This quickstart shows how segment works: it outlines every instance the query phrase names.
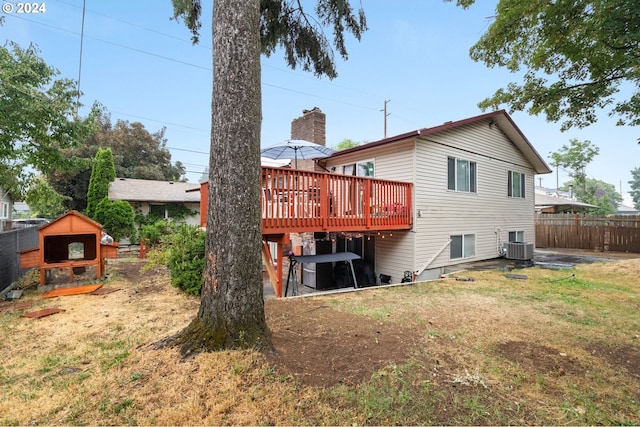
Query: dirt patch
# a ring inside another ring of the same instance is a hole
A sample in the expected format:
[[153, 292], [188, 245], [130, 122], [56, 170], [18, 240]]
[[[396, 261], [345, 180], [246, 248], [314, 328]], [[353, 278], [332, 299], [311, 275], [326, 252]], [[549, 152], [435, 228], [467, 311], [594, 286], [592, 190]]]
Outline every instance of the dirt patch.
[[496, 344], [495, 349], [496, 354], [509, 360], [518, 363], [524, 371], [531, 373], [536, 373], [549, 374], [555, 376], [561, 376], [569, 374], [582, 374], [585, 370], [577, 360], [555, 349], [545, 346], [532, 343], [517, 341], [509, 341]]
[[276, 365], [305, 384], [317, 386], [331, 386], [339, 384], [354, 384], [370, 377], [374, 371], [390, 364], [403, 362], [407, 359], [416, 342], [415, 336], [408, 331], [404, 332], [396, 326], [335, 310], [326, 305], [326, 301], [313, 299], [292, 299], [288, 300], [268, 300], [265, 304], [265, 313], [276, 351], [273, 360]]
[[616, 369], [622, 368], [626, 370], [629, 374], [637, 379], [640, 379], [640, 347], [634, 346], [623, 346], [613, 347], [609, 345], [601, 343], [594, 343], [587, 347], [587, 351], [595, 357], [605, 360], [608, 365]]

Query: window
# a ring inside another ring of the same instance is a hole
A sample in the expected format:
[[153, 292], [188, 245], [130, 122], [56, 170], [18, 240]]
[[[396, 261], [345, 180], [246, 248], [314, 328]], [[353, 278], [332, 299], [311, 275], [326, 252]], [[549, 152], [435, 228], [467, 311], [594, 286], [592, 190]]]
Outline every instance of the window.
[[156, 216], [162, 219], [166, 219], [167, 218], [165, 205], [150, 205], [149, 208], [149, 214], [155, 216]]
[[9, 204], [7, 203], [0, 203], [0, 218], [5, 219], [9, 218], [9, 211], [8, 213], [9, 208]]
[[508, 171], [508, 196], [516, 198], [525, 198], [525, 174], [518, 172]]
[[475, 234], [466, 234], [464, 235], [454, 235], [450, 236], [451, 241], [450, 246], [450, 259], [465, 258], [475, 256]]
[[477, 192], [476, 185], [476, 179], [477, 171], [476, 162], [460, 159], [452, 157], [448, 157], [448, 189], [463, 192]]
[[365, 162], [361, 162], [357, 163], [357, 170], [356, 172], [357, 176], [370, 177], [374, 177], [374, 162], [372, 161], [367, 161]]
[[508, 236], [508, 241], [511, 242], [518, 242], [522, 243], [525, 242], [524, 237], [524, 231], [509, 231]]
[[374, 170], [374, 161], [364, 161], [360, 162], [354, 164], [344, 165], [342, 169], [343, 169], [343, 174], [367, 177], [375, 177]]

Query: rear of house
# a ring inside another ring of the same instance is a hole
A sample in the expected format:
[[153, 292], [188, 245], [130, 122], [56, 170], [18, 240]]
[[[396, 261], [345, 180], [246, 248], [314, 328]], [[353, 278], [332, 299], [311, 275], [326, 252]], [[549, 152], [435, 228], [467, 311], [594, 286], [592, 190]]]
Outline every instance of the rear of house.
[[400, 135], [339, 152], [327, 159], [326, 167], [337, 173], [366, 174], [377, 178], [414, 182], [413, 207], [414, 217], [412, 230], [375, 235], [375, 272], [391, 276], [391, 282], [397, 283], [405, 276], [405, 272], [422, 280], [437, 277], [449, 266], [461, 263], [495, 258], [502, 255], [504, 241], [535, 242], [534, 213], [534, 178], [536, 174], [551, 173], [550, 169], [505, 111], [497, 111], [484, 115]]

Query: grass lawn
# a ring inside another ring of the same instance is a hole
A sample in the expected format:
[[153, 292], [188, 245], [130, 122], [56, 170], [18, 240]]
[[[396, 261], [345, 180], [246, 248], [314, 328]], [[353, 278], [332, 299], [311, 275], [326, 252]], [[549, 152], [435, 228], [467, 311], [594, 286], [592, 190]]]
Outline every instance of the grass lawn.
[[[527, 278], [513, 279], [498, 271], [470, 271], [459, 273], [470, 281], [447, 279], [390, 288], [371, 288], [357, 292], [267, 301], [265, 311], [277, 353], [269, 356], [253, 352], [218, 352], [181, 360], [176, 350], [151, 350], [149, 345], [182, 328], [198, 313], [199, 301], [170, 286], [167, 272], [159, 267], [140, 275], [141, 260], [123, 258], [108, 265], [111, 276], [102, 287], [115, 292], [42, 299], [42, 290], [30, 286], [20, 302], [32, 302], [30, 308], [12, 309], [13, 303], [0, 303], [0, 425], [458, 425], [533, 425], [640, 424], [640, 258], [580, 265], [566, 271], [535, 268], [512, 271]], [[21, 318], [21, 314], [48, 308], [65, 310], [41, 319]]]

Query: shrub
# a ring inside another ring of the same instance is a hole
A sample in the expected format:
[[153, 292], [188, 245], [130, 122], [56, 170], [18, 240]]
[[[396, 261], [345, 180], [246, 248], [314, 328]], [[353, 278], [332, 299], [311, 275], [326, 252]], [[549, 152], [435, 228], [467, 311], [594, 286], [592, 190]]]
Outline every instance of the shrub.
[[169, 236], [168, 241], [169, 245], [165, 249], [168, 253], [168, 267], [170, 271], [171, 282], [173, 286], [177, 287], [192, 295], [199, 295], [202, 287], [205, 256], [205, 238], [206, 234], [197, 226], [182, 224], [177, 227], [175, 233]]
[[97, 205], [95, 211], [95, 220], [103, 225], [106, 232], [114, 238], [117, 242], [123, 237], [131, 236], [134, 232], [133, 224], [134, 212], [132, 207], [128, 202], [120, 200], [113, 201], [104, 197]]
[[147, 247], [154, 248], [161, 246], [166, 237], [176, 232], [176, 225], [173, 223], [166, 220], [158, 220], [150, 224], [141, 224], [139, 231], [140, 240], [144, 242]]

